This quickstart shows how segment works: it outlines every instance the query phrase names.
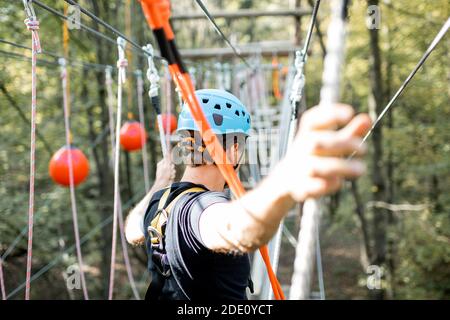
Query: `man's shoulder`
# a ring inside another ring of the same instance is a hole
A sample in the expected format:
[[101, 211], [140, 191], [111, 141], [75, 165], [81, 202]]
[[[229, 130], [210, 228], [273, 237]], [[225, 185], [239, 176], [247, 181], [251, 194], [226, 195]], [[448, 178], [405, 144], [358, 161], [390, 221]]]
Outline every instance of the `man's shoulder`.
[[191, 213], [195, 212], [199, 214], [205, 210], [210, 206], [217, 203], [221, 203], [230, 201], [229, 196], [224, 192], [205, 190], [207, 191], [200, 192], [190, 193], [181, 198], [174, 208], [174, 209], [182, 211]]

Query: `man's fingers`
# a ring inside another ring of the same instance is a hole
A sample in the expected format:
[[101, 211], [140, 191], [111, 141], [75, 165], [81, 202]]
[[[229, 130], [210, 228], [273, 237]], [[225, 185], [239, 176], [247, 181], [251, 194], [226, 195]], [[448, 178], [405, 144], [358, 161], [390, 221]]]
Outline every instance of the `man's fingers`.
[[361, 144], [362, 140], [361, 138], [353, 137], [341, 134], [336, 134], [336, 132], [330, 132], [321, 132], [312, 136], [309, 142], [310, 143], [311, 153], [318, 156], [327, 156], [340, 157], [349, 155], [355, 153], [359, 156], [365, 154], [366, 150], [366, 146]]
[[333, 129], [340, 126], [347, 124], [352, 118], [354, 114], [354, 110], [351, 106], [343, 104], [336, 104], [331, 107], [327, 106], [317, 106], [310, 109], [306, 111], [303, 115], [301, 119], [299, 130], [301, 131], [310, 130], [314, 130]]
[[339, 158], [329, 158], [315, 157], [317, 158], [312, 158], [309, 170], [309, 176], [314, 177], [323, 178], [327, 179], [333, 177], [350, 178], [355, 178], [361, 176], [365, 171], [365, 166], [363, 162], [358, 160], [347, 160]]
[[370, 129], [372, 125], [372, 122], [370, 118], [367, 114], [358, 114], [343, 128], [339, 131], [339, 135], [343, 137], [343, 138], [356, 137], [364, 137], [366, 134]]

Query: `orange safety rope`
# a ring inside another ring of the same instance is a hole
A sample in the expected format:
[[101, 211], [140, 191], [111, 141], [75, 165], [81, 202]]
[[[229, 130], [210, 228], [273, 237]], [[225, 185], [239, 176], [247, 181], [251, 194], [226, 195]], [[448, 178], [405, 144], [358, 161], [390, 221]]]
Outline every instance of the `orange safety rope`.
[[[169, 23], [170, 11], [170, 0], [140, 0], [146, 19], [158, 42], [162, 56], [168, 61], [170, 71], [175, 83], [182, 93], [183, 100], [187, 103], [195, 122], [206, 145], [209, 153], [213, 158], [219, 169], [232, 191], [238, 198], [244, 195], [245, 190], [216, 135], [212, 133], [210, 126], [205, 116], [195, 95], [195, 89], [189, 74], [184, 66], [176, 46], [173, 31]], [[285, 299], [280, 285], [271, 267], [267, 246], [262, 246], [260, 251], [268, 272], [269, 277], [276, 300]]]
[[[66, 60], [66, 62], [69, 58], [69, 43], [70, 37], [68, 25], [68, 21], [66, 19], [63, 24], [63, 55]], [[69, 95], [70, 97], [70, 74], [69, 76], [70, 71], [68, 66], [66, 66], [67, 82], [65, 95], [66, 93], [68, 97]], [[68, 4], [64, 2], [64, 15], [68, 17]], [[71, 106], [71, 101], [72, 100], [68, 99], [67, 104], [69, 112], [70, 114]]]
[[273, 66], [272, 75], [272, 81], [273, 93], [274, 97], [278, 100], [282, 99], [282, 95], [280, 91], [279, 84], [279, 64], [278, 60], [276, 56], [275, 55], [272, 59], [272, 68]]

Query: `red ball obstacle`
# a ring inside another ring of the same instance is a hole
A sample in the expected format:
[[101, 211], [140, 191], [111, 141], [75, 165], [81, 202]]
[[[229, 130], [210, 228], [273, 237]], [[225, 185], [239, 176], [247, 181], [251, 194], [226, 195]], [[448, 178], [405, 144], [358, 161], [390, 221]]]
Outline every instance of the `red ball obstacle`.
[[72, 157], [73, 171], [74, 185], [77, 185], [83, 182], [87, 177], [89, 173], [89, 162], [87, 158], [81, 150], [75, 147], [68, 148], [64, 146], [57, 151], [52, 157], [49, 164], [49, 174], [53, 181], [61, 185], [66, 186], [70, 186], [69, 167], [69, 152]]
[[122, 127], [120, 131], [120, 142], [123, 148], [127, 151], [136, 151], [142, 149], [142, 148], [147, 137], [144, 127], [139, 122], [135, 121], [127, 121]]

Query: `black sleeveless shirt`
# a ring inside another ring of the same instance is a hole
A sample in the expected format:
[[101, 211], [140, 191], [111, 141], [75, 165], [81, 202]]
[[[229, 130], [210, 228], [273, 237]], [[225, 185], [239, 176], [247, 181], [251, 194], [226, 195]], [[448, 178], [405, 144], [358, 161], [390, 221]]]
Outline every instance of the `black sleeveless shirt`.
[[[242, 300], [247, 299], [246, 292], [250, 280], [250, 266], [248, 254], [240, 254], [240, 255], [216, 253], [205, 247], [200, 236], [199, 223], [201, 215], [206, 208], [214, 203], [226, 202], [230, 200], [224, 193], [218, 192], [207, 191], [198, 193], [188, 193], [181, 197], [171, 210], [165, 231], [167, 259], [170, 265], [171, 275], [162, 282], [151, 257], [152, 251], [149, 234], [145, 232], [148, 267], [152, 281], [161, 282], [158, 294], [154, 294], [150, 291], [151, 285], [145, 299], [154, 300]], [[153, 218], [158, 206], [159, 201], [165, 190], [160, 190], [152, 196], [144, 218], [144, 229], [145, 231]], [[187, 188], [198, 187], [208, 190], [205, 186], [186, 182], [179, 182], [171, 185], [171, 192], [167, 204]]]

